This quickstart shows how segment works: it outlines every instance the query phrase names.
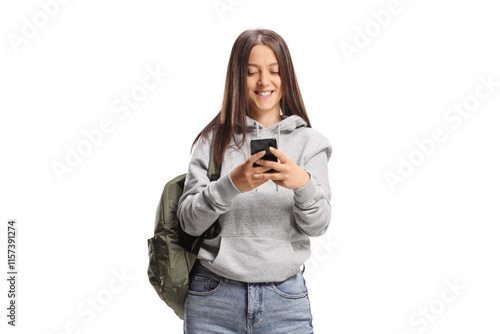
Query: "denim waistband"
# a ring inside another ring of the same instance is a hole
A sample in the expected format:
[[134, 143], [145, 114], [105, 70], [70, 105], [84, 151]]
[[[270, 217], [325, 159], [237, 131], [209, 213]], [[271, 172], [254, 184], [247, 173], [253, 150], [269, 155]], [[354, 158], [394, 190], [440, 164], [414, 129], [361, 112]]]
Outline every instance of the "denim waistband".
[[[213, 272], [207, 268], [202, 265], [197, 259], [192, 270], [193, 275], [200, 274], [202, 274], [207, 277], [211, 278], [215, 280], [219, 280], [221, 279], [225, 282], [223, 283], [239, 285], [245, 285], [245, 286], [249, 283], [245, 282], [227, 278], [219, 275]], [[268, 284], [263, 282], [262, 284]]]

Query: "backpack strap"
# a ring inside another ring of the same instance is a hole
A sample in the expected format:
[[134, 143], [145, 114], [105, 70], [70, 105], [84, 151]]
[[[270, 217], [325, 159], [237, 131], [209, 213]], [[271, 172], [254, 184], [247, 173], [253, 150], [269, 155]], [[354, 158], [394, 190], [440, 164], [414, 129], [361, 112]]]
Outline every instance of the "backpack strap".
[[217, 166], [215, 162], [214, 155], [214, 146], [216, 134], [216, 129], [214, 129], [213, 132], [211, 147], [210, 152], [210, 158], [209, 165], [208, 174], [210, 181], [216, 181], [220, 176], [220, 166]]

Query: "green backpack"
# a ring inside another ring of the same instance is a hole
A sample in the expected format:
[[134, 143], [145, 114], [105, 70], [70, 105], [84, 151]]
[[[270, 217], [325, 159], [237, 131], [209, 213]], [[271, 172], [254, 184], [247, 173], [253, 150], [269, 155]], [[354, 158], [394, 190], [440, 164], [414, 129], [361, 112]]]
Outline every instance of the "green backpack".
[[[189, 285], [189, 276], [194, 264], [202, 242], [205, 237], [216, 237], [220, 230], [218, 220], [200, 237], [194, 237], [189, 235], [182, 230], [177, 214], [178, 202], [183, 193], [186, 174], [182, 174], [171, 180], [165, 185], [156, 212], [154, 237], [147, 240], [149, 255], [148, 277], [151, 284], [162, 300], [172, 309], [179, 318], [183, 320], [185, 299]], [[210, 153], [210, 160], [208, 174], [210, 180], [215, 182], [220, 176], [220, 167], [215, 165], [213, 154], [213, 146], [215, 135], [214, 131]]]

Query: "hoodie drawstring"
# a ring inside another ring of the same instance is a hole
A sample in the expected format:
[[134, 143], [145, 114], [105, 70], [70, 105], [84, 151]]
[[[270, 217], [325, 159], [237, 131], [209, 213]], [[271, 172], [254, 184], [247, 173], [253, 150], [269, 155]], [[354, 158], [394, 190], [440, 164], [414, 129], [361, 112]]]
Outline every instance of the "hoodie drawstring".
[[280, 126], [282, 125], [278, 125], [278, 130], [277, 143], [277, 147], [281, 147], [279, 146], [280, 134]]

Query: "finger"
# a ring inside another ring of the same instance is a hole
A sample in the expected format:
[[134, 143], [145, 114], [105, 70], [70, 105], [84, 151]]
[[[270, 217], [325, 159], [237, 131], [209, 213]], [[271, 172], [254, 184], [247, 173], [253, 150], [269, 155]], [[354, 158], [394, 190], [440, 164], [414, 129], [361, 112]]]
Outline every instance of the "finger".
[[280, 180], [281, 178], [280, 173], [254, 173], [253, 176], [255, 179], [264, 180]]
[[247, 160], [247, 163], [253, 164], [254, 162], [258, 160], [265, 155], [266, 150], [263, 150], [263, 151], [255, 153], [255, 154], [250, 156]]
[[271, 146], [270, 148], [270, 152], [277, 157], [280, 161], [280, 162], [285, 163], [288, 161], [288, 157], [283, 153], [275, 148]]
[[267, 171], [272, 169], [273, 168], [262, 166], [258, 166], [260, 167], [253, 167], [252, 172], [255, 174], [263, 173]]
[[263, 166], [269, 167], [278, 171], [282, 171], [284, 167], [281, 163], [276, 162], [262, 159], [256, 161], [257, 164]]

